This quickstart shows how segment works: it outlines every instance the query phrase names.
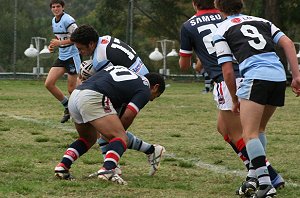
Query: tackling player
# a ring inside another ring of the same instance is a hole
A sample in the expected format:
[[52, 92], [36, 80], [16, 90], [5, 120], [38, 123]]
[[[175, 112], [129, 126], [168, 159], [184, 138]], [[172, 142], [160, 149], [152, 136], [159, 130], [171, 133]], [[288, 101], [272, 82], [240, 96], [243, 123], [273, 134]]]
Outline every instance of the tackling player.
[[[61, 179], [72, 179], [69, 170], [74, 161], [87, 152], [96, 141], [98, 132], [100, 132], [103, 136], [109, 140], [103, 166], [98, 172], [98, 178], [112, 181], [119, 184], [127, 184], [114, 170], [117, 167], [119, 159], [128, 147], [128, 139], [125, 130], [129, 127], [140, 110], [149, 102], [160, 96], [165, 91], [165, 82], [161, 75], [154, 73], [149, 73], [144, 76], [139, 76], [127, 68], [122, 66], [108, 66], [99, 71], [76, 88], [71, 94], [69, 102], [69, 107], [70, 113], [75, 122], [76, 128], [79, 134], [79, 138], [71, 144], [65, 153], [62, 160], [55, 168], [55, 176]], [[121, 118], [118, 117], [116, 110], [121, 108], [123, 104], [127, 104], [127, 107]]]
[[[135, 51], [128, 45], [122, 41], [116, 38], [109, 36], [105, 36], [99, 37], [98, 33], [93, 27], [86, 25], [82, 25], [75, 30], [71, 36], [71, 41], [73, 41], [78, 49], [81, 55], [86, 56], [92, 56], [92, 62], [93, 70], [98, 71], [102, 70], [104, 67], [112, 65], [120, 65], [124, 66], [128, 68], [132, 71], [140, 75], [145, 75], [149, 72], [147, 68], [141, 60]], [[127, 135], [129, 139], [129, 143], [128, 148], [143, 152], [147, 155], [150, 164], [150, 168], [149, 175], [154, 175], [159, 168], [160, 162], [162, 155], [165, 151], [164, 147], [160, 145], [153, 145], [146, 142], [137, 137], [131, 132], [127, 131]], [[108, 143], [104, 138], [99, 138], [98, 141], [103, 154], [105, 155], [106, 151], [106, 147]], [[84, 75], [81, 75], [82, 80], [86, 80], [85, 79]], [[124, 120], [123, 115], [121, 118], [122, 122]], [[126, 124], [124, 123], [126, 129]]]

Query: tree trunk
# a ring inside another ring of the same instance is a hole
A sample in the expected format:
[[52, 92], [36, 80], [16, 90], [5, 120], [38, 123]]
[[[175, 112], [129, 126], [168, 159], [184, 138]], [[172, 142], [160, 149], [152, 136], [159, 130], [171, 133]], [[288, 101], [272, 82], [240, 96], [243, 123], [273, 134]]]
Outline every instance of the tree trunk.
[[[279, 28], [282, 26], [282, 22], [279, 10], [279, 5], [281, 1], [282, 0], [264, 0], [265, 6], [265, 18], [270, 21], [274, 24]], [[290, 83], [291, 77], [290, 71], [288, 71], [288, 65], [286, 57], [282, 48], [278, 46], [275, 47], [277, 55], [279, 56], [280, 60], [283, 64], [285, 69], [288, 81], [288, 85]]]
[[281, 19], [279, 10], [279, 6], [280, 0], [265, 0], [265, 17], [268, 21], [269, 20], [277, 26], [280, 27], [282, 23], [281, 24]]

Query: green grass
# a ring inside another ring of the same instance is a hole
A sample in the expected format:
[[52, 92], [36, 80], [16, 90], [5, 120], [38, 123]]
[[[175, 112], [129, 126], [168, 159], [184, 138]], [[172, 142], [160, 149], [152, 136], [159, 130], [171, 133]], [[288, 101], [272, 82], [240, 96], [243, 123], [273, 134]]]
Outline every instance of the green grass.
[[[53, 176], [53, 171], [68, 146], [78, 136], [71, 121], [62, 125], [59, 121], [63, 112], [63, 108], [55, 98], [45, 89], [42, 81], [0, 80], [0, 146], [0, 197], [129, 197], [189, 197], [212, 198], [230, 198], [235, 197], [235, 190], [244, 179], [245, 168], [239, 159], [216, 131], [216, 108], [211, 94], [200, 94], [204, 84], [194, 83], [183, 83], [169, 81], [170, 85], [162, 96], [153, 102], [149, 103], [140, 113], [130, 128], [135, 135], [150, 143], [158, 143], [164, 145], [167, 151], [159, 172], [153, 177], [148, 176], [148, 165], [146, 155], [137, 151], [127, 150], [120, 162], [123, 172], [123, 178], [128, 182], [128, 186], [122, 186], [94, 179], [86, 179], [87, 175], [95, 171], [101, 166], [103, 161], [97, 145], [93, 146], [90, 151], [76, 161], [71, 170], [77, 180], [73, 182], [56, 180]], [[300, 144], [300, 126], [299, 117], [300, 99], [295, 97], [288, 87], [286, 95], [286, 106], [278, 109], [270, 122], [267, 130], [268, 144], [267, 151], [269, 160], [272, 164], [283, 176], [287, 182], [286, 188], [278, 192], [278, 197], [293, 198], [300, 197]], [[66, 87], [66, 81], [60, 81], [59, 85], [65, 93]]]

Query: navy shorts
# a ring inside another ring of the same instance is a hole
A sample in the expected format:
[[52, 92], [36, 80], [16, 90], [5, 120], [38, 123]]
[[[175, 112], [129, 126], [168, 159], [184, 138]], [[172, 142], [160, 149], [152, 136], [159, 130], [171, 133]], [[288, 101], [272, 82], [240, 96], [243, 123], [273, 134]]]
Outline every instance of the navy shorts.
[[76, 70], [75, 63], [72, 57], [66, 60], [61, 60], [58, 58], [54, 63], [52, 67], [64, 67], [66, 69], [67, 73], [72, 75], [77, 74]]
[[240, 98], [249, 100], [257, 103], [263, 105], [279, 106], [284, 106], [285, 95], [286, 85], [286, 81], [277, 82], [254, 79], [244, 79], [237, 91], [236, 95]]

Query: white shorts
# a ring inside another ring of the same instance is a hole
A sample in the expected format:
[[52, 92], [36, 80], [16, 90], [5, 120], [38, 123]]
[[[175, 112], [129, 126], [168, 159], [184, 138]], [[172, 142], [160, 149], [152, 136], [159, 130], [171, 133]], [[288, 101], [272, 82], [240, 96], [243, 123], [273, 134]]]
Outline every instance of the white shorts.
[[76, 124], [86, 123], [105, 116], [113, 114], [117, 114], [116, 110], [113, 108], [112, 104], [109, 99], [102, 94], [98, 92], [90, 90], [79, 90], [75, 89], [70, 96], [68, 106], [70, 114]]
[[[231, 96], [226, 84], [225, 85], [225, 81], [223, 81], [219, 83], [215, 83], [214, 86], [213, 93], [214, 99], [217, 103], [217, 106], [219, 110], [231, 110], [232, 108], [232, 101]], [[236, 78], [236, 84], [237, 88], [238, 88], [243, 80], [243, 78]]]

